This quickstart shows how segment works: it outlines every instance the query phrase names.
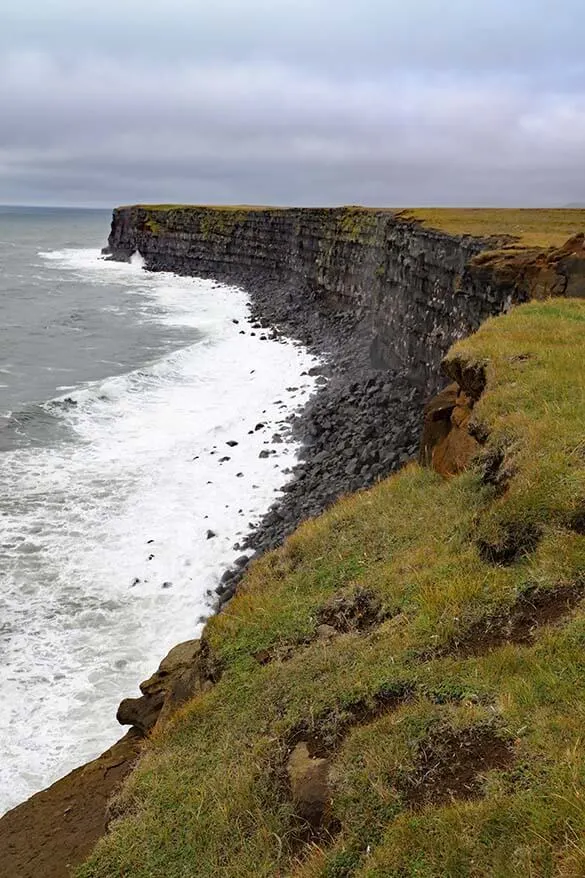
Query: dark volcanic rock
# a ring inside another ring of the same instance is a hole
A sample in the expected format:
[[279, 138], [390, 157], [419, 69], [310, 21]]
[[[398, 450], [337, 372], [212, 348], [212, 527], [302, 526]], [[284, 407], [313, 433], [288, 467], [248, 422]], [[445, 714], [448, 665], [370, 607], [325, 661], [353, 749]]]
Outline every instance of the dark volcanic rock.
[[[389, 212], [366, 212], [353, 209], [302, 211], [233, 211], [228, 223], [223, 213], [216, 232], [208, 234], [217, 216], [211, 209], [172, 209], [156, 220], [164, 225], [156, 236], [149, 231], [147, 211], [139, 207], [115, 211], [108, 251], [122, 260], [139, 248], [149, 269], [212, 277], [244, 287], [249, 292], [252, 329], [272, 328], [303, 343], [322, 361], [307, 370], [310, 376], [324, 381], [303, 411], [292, 419], [291, 430], [303, 446], [302, 459], [295, 466], [279, 500], [241, 543], [242, 549], [259, 554], [280, 544], [305, 518], [318, 515], [343, 494], [367, 488], [417, 456], [424, 403], [428, 394], [444, 384], [437, 366], [453, 340], [470, 332], [489, 314], [497, 313], [524, 294], [505, 285], [491, 288], [491, 298], [486, 297], [486, 281], [470, 264], [480, 252], [494, 247], [494, 240], [458, 238], [418, 226]], [[216, 590], [222, 605], [235, 591], [243, 570], [234, 566], [221, 578]], [[268, 460], [273, 449], [263, 449], [258, 456]], [[257, 422], [255, 430], [265, 429], [265, 422]]]

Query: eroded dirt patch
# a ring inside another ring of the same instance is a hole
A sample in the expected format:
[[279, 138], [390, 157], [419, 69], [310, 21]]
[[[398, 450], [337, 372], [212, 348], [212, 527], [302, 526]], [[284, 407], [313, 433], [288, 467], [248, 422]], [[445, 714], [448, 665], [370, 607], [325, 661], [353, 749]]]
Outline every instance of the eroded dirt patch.
[[376, 594], [367, 588], [358, 587], [349, 592], [333, 596], [321, 609], [318, 614], [318, 619], [321, 625], [326, 625], [341, 633], [367, 630], [381, 623], [384, 619], [384, 615], [381, 602]]
[[508, 566], [534, 551], [538, 545], [541, 535], [540, 530], [535, 526], [526, 522], [510, 522], [497, 541], [491, 541], [480, 539], [477, 542], [478, 551], [482, 560], [490, 564]]
[[488, 727], [479, 727], [457, 731], [440, 729], [419, 748], [419, 760], [415, 770], [398, 786], [410, 808], [418, 809], [428, 805], [440, 805], [455, 800], [468, 800], [480, 798], [483, 794], [485, 772], [506, 768], [514, 761], [514, 753], [512, 743], [499, 735], [495, 729]]
[[466, 657], [483, 655], [507, 643], [528, 644], [533, 642], [537, 630], [545, 626], [554, 624], [569, 616], [585, 596], [585, 581], [566, 587], [551, 589], [541, 589], [533, 588], [524, 592], [507, 612], [498, 613], [481, 620], [474, 625], [449, 647], [435, 654], [435, 657], [448, 654]]
[[570, 521], [570, 528], [576, 533], [580, 535], [585, 536], [585, 506], [573, 514]]
[[259, 664], [265, 665], [275, 661], [285, 662], [291, 659], [298, 650], [309, 646], [318, 641], [326, 642], [341, 634], [355, 632], [366, 633], [391, 616], [384, 609], [379, 598], [372, 590], [359, 586], [333, 595], [317, 613], [318, 625], [313, 636], [297, 644], [281, 643], [269, 648], [261, 650], [253, 656]]
[[306, 742], [309, 754], [313, 758], [327, 758], [334, 754], [341, 744], [348, 731], [353, 727], [371, 722], [387, 712], [392, 712], [408, 701], [415, 691], [411, 684], [396, 685], [390, 690], [380, 692], [369, 699], [361, 699], [342, 709], [330, 711], [309, 721], [303, 722], [290, 731], [286, 739], [287, 746], [292, 749], [300, 742]]

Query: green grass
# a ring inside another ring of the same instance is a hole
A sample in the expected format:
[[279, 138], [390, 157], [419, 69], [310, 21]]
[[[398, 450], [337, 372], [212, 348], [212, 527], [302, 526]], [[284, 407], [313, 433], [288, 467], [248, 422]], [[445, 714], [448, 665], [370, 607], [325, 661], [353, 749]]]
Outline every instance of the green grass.
[[[524, 876], [574, 878], [585, 873], [585, 614], [580, 606], [536, 630], [533, 640], [483, 648], [476, 634], [511, 612], [523, 595], [561, 593], [585, 584], [585, 539], [576, 523], [585, 508], [585, 301], [576, 299], [527, 304], [485, 324], [475, 336], [456, 345], [449, 357], [452, 369], [460, 362], [484, 367], [488, 385], [473, 414], [490, 432], [484, 455], [501, 455], [510, 478], [505, 493], [482, 481], [482, 457], [465, 473], [448, 481], [414, 464], [368, 491], [342, 499], [328, 513], [301, 526], [279, 551], [269, 554], [252, 567], [241, 592], [222, 614], [209, 621], [205, 636], [224, 670], [219, 684], [184, 707], [173, 722], [151, 738], [142, 761], [122, 790], [119, 805], [125, 813], [76, 875], [80, 878], [159, 878], [277, 876], [296, 878], [475, 878]], [[287, 746], [300, 729], [317, 737], [332, 754], [331, 816], [338, 832], [309, 841], [298, 823], [283, 780]], [[499, 742], [510, 754], [509, 762], [476, 772], [474, 799], [441, 797], [439, 764], [448, 766], [458, 758], [450, 743], [483, 736]], [[315, 639], [319, 610], [334, 595], [361, 586], [376, 594], [384, 610], [384, 620], [366, 632], [341, 634], [327, 641]], [[497, 546], [527, 532], [538, 537], [506, 567], [485, 560], [477, 545]], [[428, 784], [429, 799], [416, 807], [408, 793], [419, 781]], [[262, 665], [253, 656], [266, 648], [289, 658]], [[472, 652], [459, 648], [473, 630], [478, 643]]]
[[403, 212], [403, 216], [410, 216], [431, 227], [456, 235], [469, 235], [481, 237], [494, 237], [510, 236], [516, 239], [521, 246], [539, 248], [560, 247], [571, 237], [578, 233], [585, 232], [585, 209], [471, 209], [450, 209], [428, 208], [407, 210]]

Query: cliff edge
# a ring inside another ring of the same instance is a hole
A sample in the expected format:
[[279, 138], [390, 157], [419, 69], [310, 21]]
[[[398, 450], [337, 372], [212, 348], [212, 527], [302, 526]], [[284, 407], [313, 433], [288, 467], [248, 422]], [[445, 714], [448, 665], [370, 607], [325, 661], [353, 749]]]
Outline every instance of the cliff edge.
[[[439, 385], [439, 364], [452, 343], [477, 329], [485, 318], [506, 310], [511, 304], [552, 295], [585, 295], [585, 253], [582, 234], [560, 248], [559, 244], [585, 227], [585, 211], [402, 211], [348, 207], [331, 209], [141, 205], [115, 209], [107, 250], [111, 258], [126, 260], [139, 251], [147, 268], [212, 278], [246, 287], [261, 301], [264, 315], [271, 323], [299, 325], [294, 316], [300, 310], [326, 311], [337, 316], [350, 315], [357, 329], [367, 337], [373, 367], [404, 369], [429, 392]], [[302, 341], [311, 342], [310, 331]]]
[[[585, 873], [585, 764], [581, 752], [584, 695], [585, 589], [585, 307], [583, 211], [562, 211], [562, 241], [538, 218], [478, 215], [461, 221], [461, 212], [318, 210], [138, 206], [116, 210], [108, 249], [112, 258], [127, 259], [138, 249], [148, 266], [250, 285], [268, 309], [276, 290], [286, 290], [286, 306], [274, 304], [274, 320], [285, 321], [304, 302], [335, 320], [351, 319], [367, 341], [373, 366], [408, 369], [422, 388], [433, 391], [444, 383], [438, 365], [454, 340], [442, 366], [450, 384], [426, 407], [419, 460], [367, 490], [343, 498], [251, 565], [230, 604], [207, 624], [201, 641], [183, 644], [142, 687], [142, 697], [122, 703], [123, 718], [146, 735], [137, 766], [107, 809], [98, 785], [89, 797], [72, 775], [40, 795], [45, 816], [53, 814], [54, 831], [41, 835], [34, 798], [0, 820], [0, 852], [14, 875], [67, 874], [109, 824], [109, 830], [85, 864], [74, 870], [77, 878], [197, 876], [289, 876], [293, 878], [532, 875], [566, 878]], [[73, 801], [82, 836], [69, 836], [66, 800]], [[112, 767], [126, 775], [136, 752], [133, 748], [116, 767], [105, 756], [104, 779]]]

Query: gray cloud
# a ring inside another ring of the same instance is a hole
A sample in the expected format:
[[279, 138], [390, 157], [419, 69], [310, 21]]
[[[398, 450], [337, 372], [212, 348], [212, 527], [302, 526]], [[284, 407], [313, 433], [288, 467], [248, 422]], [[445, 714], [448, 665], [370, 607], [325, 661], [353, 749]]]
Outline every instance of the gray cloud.
[[129, 0], [122, 4], [46, 0], [36, 16], [15, 6], [0, 15], [0, 202], [101, 204], [162, 200], [321, 204], [558, 204], [585, 199], [582, 159], [585, 148], [585, 79], [576, 2], [537, 2], [470, 4], [465, 0], [423, 0], [409, 5], [379, 0], [310, 0], [218, 0], [214, 6], [170, 0], [151, 11], [148, 3]]

